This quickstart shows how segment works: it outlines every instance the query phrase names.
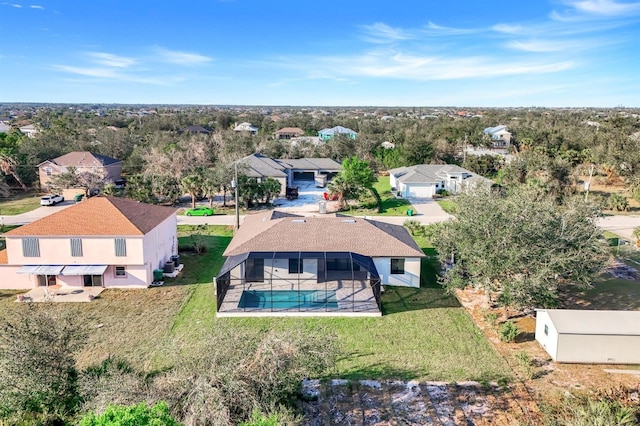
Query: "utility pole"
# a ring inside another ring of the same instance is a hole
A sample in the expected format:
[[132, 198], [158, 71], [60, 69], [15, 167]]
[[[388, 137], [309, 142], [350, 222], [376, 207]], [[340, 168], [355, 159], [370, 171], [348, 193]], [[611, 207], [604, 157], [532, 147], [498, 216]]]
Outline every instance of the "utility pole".
[[239, 228], [239, 200], [238, 179], [237, 160], [234, 164], [234, 175], [235, 173], [234, 179], [232, 182], [232, 187], [234, 188], [235, 192], [235, 230], [237, 231]]
[[589, 174], [589, 178], [587, 182], [585, 184], [585, 201], [587, 201], [589, 193], [591, 181], [594, 171], [594, 164], [591, 164], [590, 167]]

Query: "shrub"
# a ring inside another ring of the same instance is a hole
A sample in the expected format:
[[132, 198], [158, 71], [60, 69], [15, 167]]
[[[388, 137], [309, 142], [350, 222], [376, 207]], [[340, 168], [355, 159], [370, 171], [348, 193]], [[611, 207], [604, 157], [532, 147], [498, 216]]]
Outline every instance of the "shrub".
[[104, 413], [98, 415], [91, 413], [82, 418], [80, 422], [80, 426], [111, 426], [115, 425], [122, 426], [179, 426], [180, 424], [170, 416], [168, 405], [164, 402], [160, 402], [151, 408], [144, 403], [131, 406], [110, 405]]
[[77, 412], [81, 398], [78, 383], [78, 375], [74, 353], [81, 348], [85, 341], [86, 333], [71, 313], [64, 313], [47, 306], [37, 306], [30, 304], [25, 309], [17, 310], [8, 318], [4, 327], [0, 328], [0, 419], [9, 420], [8, 424], [14, 424], [15, 419], [37, 418], [43, 424], [61, 424]]
[[494, 312], [490, 312], [485, 315], [485, 319], [487, 322], [489, 324], [493, 326], [496, 324], [498, 318], [498, 314]]
[[608, 209], [616, 211], [628, 211], [629, 207], [629, 203], [627, 198], [620, 194], [611, 194], [608, 200]]
[[590, 397], [583, 395], [576, 396], [565, 396], [560, 403], [544, 405], [543, 410], [545, 420], [544, 424], [551, 426], [581, 426], [604, 425], [629, 426], [638, 425], [638, 407], [635, 405], [623, 405], [621, 402], [601, 397]]
[[515, 324], [511, 319], [502, 323], [499, 328], [498, 333], [501, 341], [509, 343], [514, 342], [518, 334], [519, 330]]
[[416, 220], [412, 220], [408, 219], [403, 223], [404, 227], [408, 229], [412, 235], [416, 236], [414, 235], [420, 234], [422, 230], [422, 226], [420, 222]]

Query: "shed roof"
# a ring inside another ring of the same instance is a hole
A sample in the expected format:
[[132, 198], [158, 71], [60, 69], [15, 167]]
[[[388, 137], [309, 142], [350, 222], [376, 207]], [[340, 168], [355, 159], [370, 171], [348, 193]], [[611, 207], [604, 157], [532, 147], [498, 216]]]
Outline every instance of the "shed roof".
[[537, 312], [546, 312], [549, 316], [559, 334], [607, 335], [627, 335], [640, 336], [640, 311], [587, 310], [551, 309], [541, 309]]
[[225, 251], [224, 256], [231, 256], [249, 252], [293, 251], [298, 252], [352, 252], [373, 257], [424, 257], [424, 253], [411, 237], [406, 229], [401, 226], [388, 224], [366, 219], [349, 217], [307, 217], [281, 216], [277, 210], [265, 213], [247, 216], [242, 226], [238, 231]]
[[128, 236], [144, 235], [150, 231], [176, 212], [174, 208], [147, 204], [125, 198], [97, 196], [93, 197], [51, 215], [14, 229], [3, 235], [10, 236]]

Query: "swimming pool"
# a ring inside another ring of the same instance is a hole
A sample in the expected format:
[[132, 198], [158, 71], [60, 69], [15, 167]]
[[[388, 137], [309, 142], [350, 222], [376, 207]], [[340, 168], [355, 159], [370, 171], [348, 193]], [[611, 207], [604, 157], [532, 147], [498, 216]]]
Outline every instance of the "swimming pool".
[[313, 290], [303, 290], [299, 291], [281, 290], [268, 291], [256, 290], [244, 290], [238, 305], [239, 308], [289, 309], [319, 309], [332, 308], [337, 309], [338, 307], [335, 291]]

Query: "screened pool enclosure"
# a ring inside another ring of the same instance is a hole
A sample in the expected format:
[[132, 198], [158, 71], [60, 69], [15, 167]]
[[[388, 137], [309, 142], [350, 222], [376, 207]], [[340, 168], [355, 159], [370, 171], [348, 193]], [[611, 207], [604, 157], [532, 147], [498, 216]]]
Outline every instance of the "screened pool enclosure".
[[354, 315], [377, 316], [381, 315], [380, 300], [381, 284], [379, 275], [373, 261], [370, 257], [351, 252], [250, 252], [228, 257], [216, 279], [218, 316], [264, 315]]

